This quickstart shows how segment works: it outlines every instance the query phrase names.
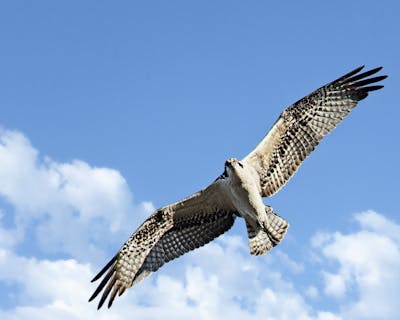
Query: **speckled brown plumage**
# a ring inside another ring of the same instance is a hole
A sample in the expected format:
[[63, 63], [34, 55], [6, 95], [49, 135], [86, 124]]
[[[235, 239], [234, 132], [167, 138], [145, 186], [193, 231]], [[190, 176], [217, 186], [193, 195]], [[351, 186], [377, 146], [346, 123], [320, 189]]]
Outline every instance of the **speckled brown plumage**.
[[381, 66], [363, 73], [359, 73], [364, 67], [360, 67], [322, 87], [288, 107], [280, 116], [267, 135], [255, 149], [243, 160], [255, 167], [260, 176], [263, 196], [270, 196], [277, 192], [290, 178], [296, 171], [303, 161], [315, 148], [326, 134], [335, 128], [339, 123], [357, 104], [361, 100], [367, 97], [369, 92], [380, 89], [383, 85], [370, 85], [386, 78], [386, 76], [369, 77], [382, 70]]
[[[103, 290], [98, 306], [100, 308], [109, 296], [108, 308], [111, 306], [116, 295], [121, 295], [125, 290], [157, 270], [165, 263], [180, 256], [185, 253], [206, 244], [231, 228], [234, 222], [235, 214], [223, 200], [214, 199], [217, 193], [220, 183], [216, 182], [207, 188], [183, 200], [158, 210], [147, 219], [132, 235], [125, 243], [117, 254], [96, 276], [92, 281], [96, 281], [104, 275], [103, 279], [89, 300], [90, 302]], [[197, 210], [192, 211], [193, 207]], [[226, 208], [222, 210], [218, 208]]]
[[109, 308], [117, 295], [122, 295], [127, 289], [157, 270], [164, 264], [211, 241], [231, 228], [237, 215], [245, 219], [249, 240], [250, 253], [254, 255], [264, 254], [278, 244], [285, 235], [289, 226], [287, 221], [273, 212], [272, 208], [264, 204], [262, 197], [270, 196], [277, 192], [292, 176], [304, 160], [314, 149], [325, 135], [329, 133], [369, 92], [380, 89], [382, 85], [370, 85], [384, 79], [386, 76], [370, 77], [382, 69], [378, 68], [362, 73], [360, 67], [315, 91], [286, 109], [281, 115], [268, 133], [252, 152], [241, 161], [231, 158], [225, 162], [225, 170], [211, 185], [187, 198], [157, 210], [139, 227], [125, 243], [120, 250], [94, 278], [92, 282], [104, 277], [88, 301], [91, 301], [102, 292], [98, 306], [99, 309], [109, 297], [108, 306]]

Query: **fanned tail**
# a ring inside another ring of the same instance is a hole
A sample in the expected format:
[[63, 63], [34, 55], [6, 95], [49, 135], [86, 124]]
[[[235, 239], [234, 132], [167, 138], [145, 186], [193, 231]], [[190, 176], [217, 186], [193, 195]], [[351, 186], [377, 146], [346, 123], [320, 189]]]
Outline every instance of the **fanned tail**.
[[289, 227], [289, 223], [273, 211], [272, 207], [266, 205], [265, 209], [267, 214], [267, 224], [265, 227], [268, 232], [268, 236], [270, 237], [272, 242], [276, 245], [283, 239]]
[[279, 243], [284, 237], [286, 233], [289, 226], [289, 223], [284, 219], [275, 213], [271, 207], [267, 206], [265, 208], [267, 216], [267, 222], [264, 227], [258, 226], [255, 227], [246, 220], [246, 225], [248, 233], [249, 240], [250, 252], [253, 255], [260, 255], [264, 254], [270, 250]]

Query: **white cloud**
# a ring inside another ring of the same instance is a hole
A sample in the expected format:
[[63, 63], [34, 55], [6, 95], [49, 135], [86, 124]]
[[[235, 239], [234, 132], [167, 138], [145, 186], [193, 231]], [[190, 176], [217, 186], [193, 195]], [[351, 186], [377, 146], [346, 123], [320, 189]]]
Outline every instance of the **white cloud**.
[[[96, 304], [86, 302], [96, 285], [88, 282], [105, 261], [110, 241], [120, 245], [132, 228], [154, 209], [150, 201], [135, 205], [126, 182], [118, 171], [107, 168], [97, 168], [78, 160], [67, 163], [60, 163], [42, 156], [20, 132], [4, 130], [0, 132], [0, 196], [8, 202], [7, 208], [0, 209], [0, 294], [7, 294], [1, 299], [11, 306], [0, 308], [0, 319], [118, 319], [132, 317], [143, 319], [238, 319], [295, 319], [318, 320], [359, 319], [399, 319], [400, 315], [397, 299], [400, 294], [400, 225], [371, 210], [354, 216], [359, 230], [345, 234], [341, 232], [318, 232], [311, 240], [313, 260], [295, 261], [278, 247], [264, 257], [249, 256], [247, 241], [238, 236], [224, 236], [193, 253], [186, 255], [127, 292], [115, 302], [112, 309], [96, 311]], [[309, 273], [309, 264], [318, 265], [323, 283], [320, 287], [316, 273], [300, 284], [295, 280]], [[30, 233], [34, 235], [29, 245], [41, 247], [40, 259], [36, 251], [21, 252]], [[45, 258], [49, 252], [66, 253], [70, 259], [50, 258]], [[321, 310], [320, 301], [325, 306], [336, 306], [335, 311]]]
[[[369, 211], [354, 216], [362, 229], [356, 232], [344, 234], [338, 232], [331, 234], [328, 241], [313, 241], [318, 244], [323, 256], [338, 263], [337, 271], [331, 272], [323, 271], [325, 283], [325, 292], [337, 297], [346, 297], [347, 303], [343, 299], [342, 310], [347, 319], [400, 319], [400, 309], [397, 301], [400, 294], [400, 256], [399, 225], [377, 213]], [[350, 299], [352, 290], [356, 298]]]
[[294, 273], [300, 273], [304, 272], [304, 265], [295, 261], [288, 256], [289, 255], [281, 251], [276, 251], [276, 258], [278, 258], [279, 259], [281, 264], [288, 270]]
[[317, 288], [314, 286], [312, 285], [308, 287], [305, 292], [306, 296], [310, 297], [310, 298], [314, 299], [318, 298], [319, 294], [319, 292]]
[[[184, 271], [171, 276], [161, 273], [138, 285], [134, 290], [130, 290], [121, 298], [116, 301], [112, 309], [97, 311], [95, 304], [86, 302], [95, 286], [87, 281], [94, 275], [89, 264], [78, 263], [75, 259], [50, 261], [45, 259], [27, 258], [18, 255], [6, 249], [0, 249], [0, 270], [7, 270], [1, 273], [0, 280], [17, 285], [20, 289], [15, 308], [0, 311], [1, 319], [81, 319], [118, 319], [132, 317], [143, 319], [158, 319], [162, 317], [168, 319], [261, 319], [293, 319], [316, 320], [339, 319], [329, 312], [315, 311], [303, 298], [290, 282], [283, 280], [280, 273], [265, 268], [265, 258], [248, 262], [248, 252], [239, 238], [227, 236], [212, 244], [201, 249], [185, 262]], [[208, 270], [208, 263], [204, 264], [198, 261], [211, 261], [220, 268]], [[231, 276], [239, 280], [234, 281]]]
[[88, 308], [84, 303], [87, 299], [89, 292], [89, 287], [88, 280], [92, 274], [88, 264], [80, 264], [74, 259], [51, 261], [45, 259], [41, 260], [34, 258], [26, 258], [15, 254], [7, 250], [0, 249], [0, 281], [5, 281], [19, 290], [14, 290], [19, 294], [16, 296], [11, 296], [11, 292], [7, 298], [15, 303], [16, 307], [6, 310], [0, 310], [0, 318], [5, 320], [10, 319], [85, 319], [95, 318], [96, 314], [94, 308]]
[[368, 230], [376, 232], [376, 233], [385, 235], [400, 244], [400, 225], [399, 225], [387, 218], [375, 212], [370, 210], [362, 213], [357, 214], [354, 216], [355, 220], [359, 223], [362, 228]]
[[125, 180], [118, 171], [107, 168], [92, 167], [83, 161], [75, 160], [69, 163], [62, 163], [56, 162], [47, 157], [41, 158], [38, 152], [24, 135], [17, 131], [3, 130], [0, 133], [0, 195], [7, 200], [15, 210], [14, 218], [17, 230], [25, 230], [35, 225], [35, 235], [41, 248], [49, 252], [63, 252], [77, 258], [88, 261], [105, 255], [92, 244], [96, 243], [106, 245], [112, 239], [122, 240], [117, 233], [127, 235], [141, 219], [153, 209], [152, 205], [148, 202], [138, 205], [133, 204], [131, 194]]
[[342, 275], [334, 274], [327, 272], [322, 272], [324, 278], [325, 284], [325, 288], [324, 290], [327, 295], [330, 295], [336, 297], [343, 297], [346, 291], [346, 281], [348, 277], [347, 275]]
[[0, 208], [0, 248], [3, 247], [10, 248], [8, 247], [13, 247], [22, 239], [23, 235], [21, 231], [16, 229], [6, 228], [3, 225], [3, 219], [5, 215], [4, 211]]

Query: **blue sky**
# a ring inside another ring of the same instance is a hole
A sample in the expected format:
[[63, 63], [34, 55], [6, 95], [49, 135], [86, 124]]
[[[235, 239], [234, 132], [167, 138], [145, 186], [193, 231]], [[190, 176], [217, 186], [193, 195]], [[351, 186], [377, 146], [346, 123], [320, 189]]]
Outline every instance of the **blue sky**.
[[[240, 220], [224, 238], [164, 267], [158, 274], [124, 295], [111, 310], [101, 312], [99, 317], [133, 315], [151, 319], [161, 313], [175, 319], [195, 315], [198, 319], [228, 316], [234, 310], [251, 320], [263, 315], [270, 319], [285, 319], [290, 316], [282, 304], [292, 301], [293, 312], [304, 315], [304, 319], [377, 318], [399, 318], [400, 308], [382, 293], [378, 298], [373, 295], [389, 283], [393, 286], [391, 294], [400, 294], [400, 259], [398, 185], [398, 120], [400, 113], [396, 103], [400, 64], [398, 5], [396, 1], [274, 3], [234, 1], [164, 1], [142, 2], [70, 1], [63, 3], [51, 1], [15, 1], [0, 3], [0, 315], [6, 319], [51, 318], [86, 319], [96, 314], [95, 305], [85, 302], [94, 287], [88, 283], [91, 277], [118, 248], [135, 228], [153, 209], [177, 200], [206, 186], [220, 174], [225, 160], [231, 157], [242, 158], [257, 144], [285, 107], [322, 85], [363, 64], [370, 68], [382, 65], [388, 77], [384, 89], [373, 93], [322, 143], [280, 193], [265, 201], [292, 224], [288, 236], [270, 255], [258, 259], [248, 256], [245, 227]], [[231, 269], [226, 276], [217, 268], [218, 264]], [[381, 308], [365, 311], [371, 300]], [[182, 300], [190, 302], [175, 308], [170, 306]], [[244, 274], [248, 276], [248, 282], [234, 280]], [[61, 284], [56, 290], [50, 284], [55, 281]], [[256, 270], [251, 275], [242, 270]], [[216, 265], [211, 269], [210, 256]]]

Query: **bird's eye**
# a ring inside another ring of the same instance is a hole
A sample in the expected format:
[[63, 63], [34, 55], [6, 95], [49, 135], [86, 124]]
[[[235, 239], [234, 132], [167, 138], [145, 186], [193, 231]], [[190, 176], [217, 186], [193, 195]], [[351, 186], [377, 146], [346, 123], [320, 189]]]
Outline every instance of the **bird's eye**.
[[242, 168], [243, 168], [243, 164], [240, 162], [238, 162], [239, 166]]

